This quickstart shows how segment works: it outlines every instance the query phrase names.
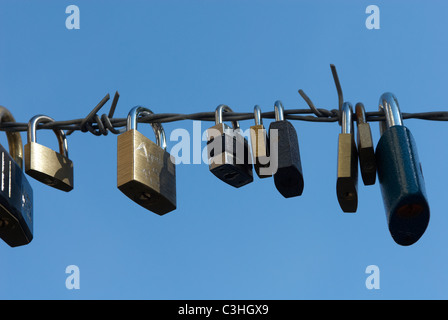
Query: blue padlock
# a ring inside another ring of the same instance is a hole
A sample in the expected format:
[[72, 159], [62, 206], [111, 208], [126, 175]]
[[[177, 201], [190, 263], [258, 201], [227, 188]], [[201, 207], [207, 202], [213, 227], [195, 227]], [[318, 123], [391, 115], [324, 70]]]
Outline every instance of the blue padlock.
[[377, 163], [377, 171], [390, 233], [396, 243], [405, 246], [411, 245], [418, 241], [425, 231], [428, 225], [430, 216], [430, 210], [426, 194], [425, 185], [414, 139], [409, 129], [403, 125], [402, 118], [396, 97], [391, 93], [384, 93], [381, 97], [379, 103], [379, 111], [384, 110], [386, 121], [380, 122], [381, 137], [378, 143], [375, 154]]

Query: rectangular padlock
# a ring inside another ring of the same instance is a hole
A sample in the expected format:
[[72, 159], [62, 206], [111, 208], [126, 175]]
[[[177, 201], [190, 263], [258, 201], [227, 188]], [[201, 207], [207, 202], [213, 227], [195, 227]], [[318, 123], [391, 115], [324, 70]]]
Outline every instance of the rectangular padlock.
[[66, 137], [63, 130], [53, 130], [58, 138], [59, 148], [59, 153], [43, 145], [37, 143], [36, 136], [36, 127], [39, 122], [52, 122], [55, 120], [45, 115], [37, 115], [30, 120], [28, 126], [28, 143], [24, 146], [25, 154], [25, 173], [39, 181], [54, 188], [67, 192], [73, 190], [73, 163], [68, 157], [68, 153]]
[[427, 198], [424, 180], [415, 142], [410, 130], [403, 125], [401, 114], [396, 97], [391, 93], [386, 93], [381, 96], [379, 104], [380, 110], [384, 110], [386, 121], [381, 123], [381, 137], [377, 145], [376, 154], [378, 178], [380, 185], [390, 233], [396, 243], [405, 246], [411, 245], [418, 241], [424, 233], [429, 223], [430, 215], [430, 210]]
[[[8, 141], [10, 153], [9, 154], [1, 144], [0, 147], [0, 166], [1, 171], [0, 182], [0, 236], [9, 246], [14, 247], [25, 245], [31, 242], [33, 238], [33, 191], [22, 169], [22, 141], [19, 132], [7, 132]], [[0, 121], [9, 122], [14, 122], [14, 118], [6, 108], [0, 106]]]
[[358, 157], [356, 145], [354, 139], [352, 112], [352, 107], [349, 102], [345, 102], [342, 107], [342, 132], [339, 136], [338, 143], [338, 155], [337, 178], [337, 186], [336, 184], [338, 202], [343, 212], [356, 212], [358, 203], [357, 186], [358, 188]]
[[[269, 132], [270, 146], [275, 146], [277, 150], [270, 149], [271, 162], [274, 178], [274, 183], [278, 191], [286, 198], [300, 196], [303, 192], [304, 182], [297, 133], [293, 125], [288, 121], [284, 119], [283, 110], [283, 106], [280, 101], [276, 101], [275, 106], [275, 117], [276, 121], [272, 122], [269, 127]], [[277, 166], [272, 162], [277, 159]], [[277, 158], [273, 153], [277, 152]]]
[[255, 125], [250, 127], [250, 132], [252, 151], [254, 168], [259, 178], [264, 178], [271, 177], [273, 173], [270, 163], [269, 140], [268, 134], [262, 122], [261, 109], [257, 104], [254, 108]]
[[[176, 188], [175, 159], [162, 147], [153, 142], [135, 129], [130, 129], [118, 136], [117, 149], [117, 188], [131, 199], [143, 207], [157, 214], [162, 215], [167, 213], [176, 209]], [[147, 109], [134, 109], [130, 113], [140, 113]], [[131, 124], [131, 128], [136, 127]]]
[[238, 123], [235, 121], [233, 129], [222, 122], [222, 112], [232, 109], [224, 105], [219, 105], [216, 111], [216, 124], [207, 130], [207, 148], [209, 159], [209, 170], [218, 178], [224, 182], [234, 187], [238, 188], [252, 182], [253, 178], [251, 158], [249, 146], [247, 140], [241, 135]]

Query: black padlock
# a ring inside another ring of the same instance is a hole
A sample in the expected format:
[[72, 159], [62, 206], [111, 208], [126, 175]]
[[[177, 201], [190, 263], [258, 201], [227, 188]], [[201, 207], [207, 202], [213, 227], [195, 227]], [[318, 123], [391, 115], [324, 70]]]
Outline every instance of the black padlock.
[[424, 180], [414, 139], [409, 129], [403, 125], [397, 98], [391, 93], [386, 93], [381, 96], [379, 103], [379, 111], [384, 110], [386, 121], [380, 123], [381, 136], [376, 149], [377, 171], [388, 222], [389, 230], [395, 242], [404, 246], [411, 245], [420, 239], [428, 226], [430, 215], [430, 211], [426, 193]]
[[[281, 101], [275, 101], [275, 122], [271, 122], [269, 129], [271, 167], [273, 168], [274, 176], [274, 182], [277, 189], [285, 198], [300, 196], [304, 188], [304, 184], [297, 133], [295, 129], [291, 123], [284, 119], [283, 108]], [[277, 169], [275, 172], [275, 159], [277, 159]], [[277, 151], [277, 157], [273, 154]]]
[[233, 112], [227, 105], [219, 105], [215, 112], [215, 125], [207, 130], [207, 147], [209, 159], [209, 170], [217, 177], [221, 180], [230, 185], [237, 188], [241, 187], [253, 181], [253, 169], [249, 145], [247, 140], [241, 133], [238, 121], [232, 121], [232, 128], [222, 122], [222, 112]]
[[[31, 242], [33, 238], [33, 191], [22, 169], [23, 163], [23, 152], [21, 136], [19, 132], [7, 132], [9, 152], [0, 144], [0, 163], [1, 167], [0, 190], [0, 236], [9, 246], [13, 247], [25, 245]], [[0, 105], [0, 122], [15, 122], [11, 113], [5, 108]]]

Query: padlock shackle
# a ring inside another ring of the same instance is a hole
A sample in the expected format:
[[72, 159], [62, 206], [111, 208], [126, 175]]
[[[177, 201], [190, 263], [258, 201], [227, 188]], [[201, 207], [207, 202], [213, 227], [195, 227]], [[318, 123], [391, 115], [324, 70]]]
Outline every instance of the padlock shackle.
[[[128, 115], [127, 120], [126, 131], [132, 130], [137, 130], [137, 126], [138, 120], [139, 115], [144, 114], [148, 115], [155, 114], [151, 110], [146, 108], [142, 106], [136, 106], [131, 109]], [[167, 146], [166, 141], [166, 136], [163, 128], [160, 123], [150, 123], [153, 129], [156, 139], [156, 144], [165, 150]]]
[[[20, 168], [23, 168], [23, 147], [20, 132], [12, 132], [7, 131], [6, 133], [9, 147], [9, 152], [14, 161], [18, 164]], [[6, 107], [0, 106], [0, 123], [5, 122], [15, 122], [15, 120], [11, 113]]]
[[255, 105], [254, 108], [254, 113], [255, 125], [262, 125], [263, 123], [261, 113], [261, 108], [257, 105]]
[[355, 109], [356, 121], [358, 125], [361, 124], [366, 123], [366, 116], [365, 109], [363, 103], [358, 102], [355, 106]]
[[341, 123], [342, 133], [345, 134], [350, 134], [354, 133], [353, 130], [353, 119], [352, 114], [353, 116], [353, 111], [352, 106], [350, 102], [344, 102], [342, 106], [342, 116]]
[[277, 100], [274, 105], [275, 120], [278, 121], [283, 121], [284, 119], [284, 108], [282, 102], [279, 100]]
[[386, 121], [380, 122], [380, 128], [381, 134], [387, 129], [385, 128], [391, 127], [397, 125], [403, 125], [402, 116], [399, 107], [398, 101], [396, 97], [393, 93], [387, 92], [382, 94], [379, 101], [379, 111], [384, 111]]
[[[217, 125], [222, 123], [223, 121], [223, 112], [233, 112], [233, 110], [229, 107], [226, 105], [222, 104], [218, 106], [215, 111], [215, 124]], [[236, 121], [231, 121], [233, 129], [240, 129], [239, 122], [235, 120]]]
[[[54, 122], [55, 120], [49, 116], [43, 115], [36, 115], [30, 119], [28, 123], [27, 136], [28, 143], [32, 142], [37, 143], [36, 134], [36, 128], [39, 123], [43, 123]], [[66, 136], [64, 131], [60, 129], [52, 129], [56, 135], [58, 140], [59, 150], [60, 154], [61, 154], [68, 158], [68, 146]]]

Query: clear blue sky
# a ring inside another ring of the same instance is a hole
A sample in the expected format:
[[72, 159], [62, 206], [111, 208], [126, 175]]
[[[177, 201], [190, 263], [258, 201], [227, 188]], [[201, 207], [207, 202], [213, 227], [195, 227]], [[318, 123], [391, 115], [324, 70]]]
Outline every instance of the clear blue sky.
[[[285, 199], [275, 189], [272, 179], [259, 180], [256, 176], [252, 184], [235, 190], [210, 174], [206, 164], [183, 164], [177, 166], [177, 210], [161, 217], [137, 206], [116, 188], [116, 161], [117, 135], [97, 137], [87, 133], [76, 132], [68, 139], [70, 156], [75, 166], [75, 189], [69, 193], [59, 192], [28, 177], [34, 191], [34, 241], [26, 246], [13, 249], [0, 242], [0, 299], [408, 299], [447, 298], [448, 274], [446, 194], [448, 123], [406, 120], [415, 138], [423, 168], [431, 211], [430, 225], [419, 242], [409, 248], [396, 245], [388, 232], [379, 184], [367, 187], [359, 180], [359, 205], [357, 214], [345, 214], [340, 210], [336, 195], [336, 172], [338, 124], [293, 122], [298, 134], [306, 189], [301, 197]], [[36, 113], [46, 114], [58, 120], [83, 118], [106, 93], [120, 92], [121, 96], [116, 113], [116, 117], [125, 117], [132, 107], [139, 104], [158, 112], [190, 113], [214, 110], [222, 102], [239, 112], [251, 112], [257, 103], [265, 111], [272, 111], [274, 102], [280, 98], [286, 108], [306, 108], [297, 91], [302, 87], [318, 107], [337, 108], [337, 98], [329, 65], [336, 64], [346, 101], [364, 103], [368, 111], [376, 111], [379, 96], [386, 91], [395, 92], [403, 112], [447, 110], [448, 56], [446, 15], [448, 4], [441, 1], [30, 1], [0, 1], [0, 104], [10, 108], [17, 121], [26, 122]], [[380, 30], [367, 30], [365, 7], [375, 3], [380, 9]], [[80, 30], [67, 30], [65, 8], [73, 3], [80, 8]], [[80, 290], [66, 290], [67, 265], [78, 265], [81, 275]], [[367, 265], [377, 265], [380, 270], [380, 290], [366, 290]], [[39, 130], [39, 143], [56, 148], [56, 140], [51, 131]], [[193, 121], [181, 121], [164, 125], [167, 136], [177, 127], [192, 131]], [[154, 139], [150, 125], [140, 125], [141, 132]], [[379, 138], [378, 125], [374, 123], [372, 128], [375, 144]], [[246, 130], [254, 122], [245, 120], [241, 125]], [[212, 122], [203, 122], [202, 131], [212, 126]], [[168, 151], [177, 142], [168, 140]], [[3, 133], [0, 143], [7, 144]]]

